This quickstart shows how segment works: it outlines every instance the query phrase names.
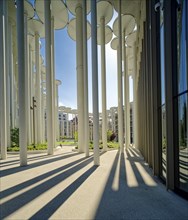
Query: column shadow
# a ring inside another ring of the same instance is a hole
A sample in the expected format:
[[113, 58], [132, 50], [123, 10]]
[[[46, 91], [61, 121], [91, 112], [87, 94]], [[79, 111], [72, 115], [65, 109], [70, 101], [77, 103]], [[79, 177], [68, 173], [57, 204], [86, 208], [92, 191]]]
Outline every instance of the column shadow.
[[1, 217], [2, 219], [5, 218], [16, 211], [17, 210], [21, 208], [47, 191], [54, 187], [61, 182], [81, 169], [86, 166], [93, 161], [93, 157], [90, 157], [73, 167], [55, 176], [36, 186], [17, 196], [3, 203], [0, 208], [1, 210]]
[[20, 192], [19, 191], [34, 184], [51, 176], [52, 175], [56, 174], [65, 170], [72, 166], [77, 164], [85, 160], [85, 158], [81, 158], [81, 159], [76, 160], [63, 166], [56, 169], [50, 171], [38, 176], [26, 181], [12, 187], [2, 191], [1, 190], [0, 199], [2, 199], [16, 192]]
[[[147, 208], [148, 202], [142, 205], [142, 196], [146, 202], [148, 194], [148, 188], [154, 188], [154, 187], [146, 185], [142, 176], [135, 164], [135, 162], [144, 163], [144, 162], [136, 153], [132, 157], [128, 151], [122, 153], [118, 152], [117, 153], [112, 166], [101, 200], [96, 211], [94, 219], [144, 219], [145, 216], [150, 220], [149, 216], [151, 212], [146, 213], [144, 210], [138, 209], [138, 206]], [[138, 186], [131, 187], [127, 184], [127, 180], [129, 177], [127, 172], [126, 161], [127, 160], [129, 161], [133, 172], [138, 183]], [[119, 162], [119, 176], [117, 177], [119, 182], [117, 189], [113, 189], [112, 185], [115, 177], [115, 173], [118, 166]], [[127, 158], [124, 157], [127, 156]]]
[[65, 189], [54, 198], [50, 201], [41, 209], [30, 218], [30, 220], [41, 219], [49, 219], [62, 204], [76, 191], [91, 174], [96, 170], [98, 166], [93, 166], [90, 168], [84, 173], [80, 176], [72, 183]]
[[1, 171], [0, 176], [1, 177], [7, 176], [15, 173], [22, 172], [22, 171], [31, 169], [35, 167], [41, 166], [51, 163], [61, 160], [68, 158], [73, 157], [79, 154], [77, 153], [71, 153], [73, 154], [63, 155], [65, 156], [55, 157], [55, 158], [50, 156], [50, 159], [33, 163], [27, 166], [21, 167], [20, 166], [11, 168], [10, 169], [6, 169]]

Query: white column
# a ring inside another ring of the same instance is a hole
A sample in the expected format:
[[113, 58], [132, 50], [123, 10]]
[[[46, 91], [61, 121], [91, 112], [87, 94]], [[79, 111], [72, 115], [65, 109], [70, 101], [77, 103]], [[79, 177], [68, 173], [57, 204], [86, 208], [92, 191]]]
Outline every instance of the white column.
[[12, 65], [11, 86], [11, 111], [12, 121], [12, 125], [11, 123], [12, 128], [15, 128], [16, 126], [16, 81], [15, 77], [16, 73], [16, 57], [14, 52], [13, 41], [12, 42]]
[[97, 16], [96, 5], [96, 1], [91, 1], [91, 23], [92, 49], [92, 82], [93, 102], [93, 131], [94, 151], [94, 165], [100, 165], [99, 143], [99, 117], [98, 98], [98, 68], [97, 49]]
[[120, 147], [122, 153], [124, 151], [123, 136], [123, 95], [122, 78], [122, 32], [121, 25], [122, 27], [121, 14], [121, 0], [119, 0], [119, 8], [118, 23], [119, 41], [119, 49], [118, 70], [118, 140]]
[[41, 79], [40, 62], [40, 58], [39, 39], [39, 35], [37, 31], [35, 34], [35, 57], [36, 75], [36, 107], [37, 105], [36, 110], [37, 125], [36, 136], [37, 144], [40, 144], [41, 142]]
[[5, 46], [6, 50], [5, 54], [6, 70], [6, 88], [7, 92], [6, 93], [7, 97], [6, 101], [7, 119], [7, 146], [9, 147], [11, 146], [11, 142], [10, 127], [11, 129], [10, 122], [10, 90], [10, 78], [11, 64], [10, 66], [11, 60], [10, 48], [9, 39], [9, 28], [8, 15], [7, 13], [5, 20], [5, 33], [6, 39]]
[[43, 97], [42, 84], [42, 63], [41, 54], [40, 57], [40, 63], [39, 61], [40, 67], [40, 121], [41, 125], [40, 129], [42, 130], [40, 132], [41, 136], [41, 140], [40, 138], [41, 143], [44, 143], [43, 136], [43, 99], [42, 101]]
[[19, 125], [18, 120], [19, 120], [18, 117], [18, 65], [17, 54], [15, 54], [15, 59], [16, 61], [14, 67], [15, 74], [14, 75], [14, 90], [15, 92], [14, 97], [14, 101], [15, 105], [14, 103], [15, 109], [14, 107], [15, 121], [15, 127], [19, 128], [17, 127], [19, 127], [18, 123]]
[[59, 123], [59, 97], [58, 88], [58, 84], [56, 84], [56, 138], [59, 142], [60, 138]]
[[69, 116], [67, 112], [67, 117], [66, 126], [67, 124], [66, 129], [66, 136], [68, 139], [69, 135]]
[[[30, 66], [29, 70], [30, 74], [29, 72], [30, 80], [30, 100], [29, 98], [30, 102], [30, 107], [32, 107], [33, 103], [32, 104], [33, 100], [34, 93], [33, 92], [34, 88], [33, 77], [33, 52], [31, 46], [29, 46], [29, 66], [30, 64], [29, 68]], [[31, 143], [34, 143], [33, 130], [33, 113], [31, 109], [30, 110], [30, 123], [31, 139]]]
[[46, 142], [46, 127], [45, 123], [46, 119], [45, 121], [45, 116], [46, 102], [46, 96], [47, 95], [43, 94], [43, 109], [42, 113], [43, 127], [43, 142]]
[[137, 103], [136, 90], [136, 72], [137, 74], [136, 66], [137, 62], [136, 61], [136, 43], [134, 43], [133, 48], [134, 63], [133, 66], [133, 140], [134, 146], [138, 147], [137, 146], [137, 109], [136, 111], [137, 107]]
[[9, 65], [10, 65], [9, 71], [10, 81], [10, 114], [11, 128], [15, 128], [15, 122], [14, 105], [14, 67], [13, 69], [14, 64], [13, 53], [13, 49], [12, 32], [12, 24], [10, 20], [9, 23], [9, 37], [8, 35], [9, 39], [9, 55], [10, 61]]
[[88, 71], [87, 48], [87, 11], [86, 13], [87, 5], [86, 0], [83, 0], [83, 52], [84, 58], [83, 56], [84, 68], [84, 129], [85, 127], [84, 134], [84, 142], [85, 156], [88, 157], [89, 155], [89, 123], [88, 106]]
[[26, 11], [25, 11], [24, 15], [25, 29], [25, 61], [25, 72], [26, 76], [25, 81], [26, 79], [26, 86], [25, 84], [26, 90], [26, 94], [25, 92], [26, 100], [26, 117], [27, 135], [27, 145], [31, 144], [31, 134], [30, 113], [30, 66], [29, 61], [30, 63], [29, 54], [29, 43], [28, 28], [28, 24], [27, 19], [28, 21], [28, 15]]
[[125, 30], [123, 33], [123, 46], [124, 52], [123, 50], [124, 54], [124, 130], [125, 142], [125, 146], [126, 150], [128, 146], [127, 145], [127, 137], [128, 139], [127, 132], [127, 98], [128, 100], [127, 93], [127, 84], [126, 86], [127, 80], [127, 70], [126, 55], [125, 37]]
[[15, 42], [13, 45], [13, 77], [12, 81], [13, 85], [13, 98], [12, 96], [13, 102], [13, 110], [14, 120], [13, 124], [14, 122], [14, 127], [18, 127], [17, 122], [17, 77], [16, 79], [17, 73], [17, 54], [15, 52]]
[[52, 15], [51, 20], [51, 56], [52, 62], [51, 60], [52, 70], [51, 74], [52, 76], [52, 103], [53, 101], [52, 108], [52, 115], [53, 119], [52, 121], [54, 125], [53, 126], [54, 129], [52, 130], [53, 134], [53, 142], [55, 147], [56, 139], [56, 119], [55, 121], [56, 117], [55, 104], [55, 92], [56, 88], [55, 83], [55, 48], [54, 31], [54, 18]]
[[46, 77], [47, 101], [46, 110], [47, 108], [47, 132], [48, 150], [48, 154], [53, 154], [55, 145], [53, 137], [54, 124], [53, 121], [53, 101], [52, 97], [53, 93], [53, 81], [51, 75], [52, 66], [51, 63], [51, 11], [50, 7], [51, 1], [44, 1], [45, 15], [45, 32], [46, 42], [45, 46], [46, 56]]
[[5, 0], [3, 0], [0, 5], [0, 25], [2, 28], [2, 30], [0, 32], [0, 76], [0, 91], [1, 89], [0, 110], [1, 116], [0, 120], [1, 126], [1, 157], [2, 159], [6, 159], [7, 157], [7, 120], [6, 101], [7, 97], [6, 82], [6, 58], [5, 60], [6, 54], [6, 38], [5, 23], [7, 19], [7, 1]]
[[75, 9], [76, 13], [76, 48], [77, 68], [77, 95], [78, 123], [78, 150], [79, 152], [83, 152], [85, 151], [84, 146], [84, 102], [84, 86], [83, 67], [83, 22], [82, 16], [83, 14], [82, 7], [79, 3]]
[[44, 138], [44, 142], [48, 141], [47, 140], [47, 122], [46, 124], [47, 120], [45, 118], [46, 110], [47, 112], [46, 107], [46, 94], [43, 94], [44, 107], [43, 105], [44, 109], [43, 107], [43, 128], [44, 128], [43, 132]]
[[126, 74], [127, 72], [126, 77], [126, 92], [127, 96], [126, 94], [127, 100], [126, 104], [127, 114], [127, 135], [126, 144], [127, 148], [129, 147], [130, 143], [130, 105], [129, 90], [129, 82], [128, 67], [128, 57], [126, 57]]
[[65, 130], [64, 123], [64, 117], [63, 115], [62, 126], [62, 138], [64, 138], [64, 128]]
[[45, 132], [43, 131], [45, 131], [44, 116], [44, 96], [43, 92], [44, 88], [44, 83], [42, 83], [41, 86], [41, 142], [44, 143], [45, 141]]
[[24, 27], [24, 3], [22, 0], [18, 0], [17, 3], [17, 33], [18, 53], [18, 70], [19, 78], [18, 82], [19, 96], [19, 137], [20, 157], [20, 165], [23, 166], [27, 165], [27, 135], [26, 116], [26, 99], [25, 95], [26, 91], [25, 83], [26, 85], [25, 66], [25, 58], [24, 54], [25, 50]]
[[106, 106], [106, 67], [105, 50], [105, 19], [103, 16], [100, 20], [101, 30], [101, 65], [101, 83], [102, 89], [101, 87], [102, 93], [102, 135], [103, 147], [103, 151], [106, 151], [107, 149], [107, 123]]

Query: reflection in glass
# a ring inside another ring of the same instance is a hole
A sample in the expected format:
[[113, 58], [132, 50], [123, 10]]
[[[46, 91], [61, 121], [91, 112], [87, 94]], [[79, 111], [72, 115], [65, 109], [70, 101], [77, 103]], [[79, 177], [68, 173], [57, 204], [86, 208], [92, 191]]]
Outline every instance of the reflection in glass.
[[165, 105], [163, 105], [162, 107], [161, 118], [162, 116], [161, 120], [162, 124], [161, 122], [162, 128], [162, 144], [161, 142], [162, 148], [162, 170], [160, 171], [162, 171], [161, 175], [162, 173], [162, 178], [163, 176], [166, 180], [166, 154], [167, 148], [166, 133], [166, 112]]
[[[164, 49], [164, 26], [163, 22], [161, 22], [160, 37], [160, 56], [161, 72], [161, 104], [163, 105], [165, 102], [165, 64]], [[162, 17], [161, 18], [162, 20]]]
[[[167, 149], [166, 132], [166, 118], [165, 99], [165, 63], [164, 38], [164, 22], [163, 15], [164, 17], [163, 10], [163, 6], [160, 11], [160, 62], [161, 82], [161, 107], [160, 105], [161, 113], [161, 138], [162, 136], [161, 143], [161, 174], [164, 179], [166, 179], [166, 153]], [[163, 0], [161, 0], [161, 5], [163, 5]]]
[[187, 5], [186, 6], [187, 2], [186, 0], [178, 0], [178, 4], [179, 6], [177, 9], [177, 59], [178, 93], [178, 127], [179, 133], [178, 137], [179, 143], [179, 178], [178, 176], [179, 182], [179, 188], [184, 191], [188, 192], [188, 131], [187, 127], [188, 121], [188, 91], [187, 93], [188, 85], [188, 81], [187, 70], [188, 72], [187, 64], [186, 59], [187, 61], [187, 48], [186, 43], [187, 39], [186, 31], [187, 23], [186, 18], [187, 20], [187, 13], [188, 13], [186, 9]]
[[187, 12], [186, 9], [186, 1], [184, 0], [179, 0], [178, 3], [179, 3], [179, 7], [177, 11], [177, 56], [178, 74], [178, 91], [179, 93], [183, 92], [188, 89], [188, 85], [187, 84], [188, 80], [187, 75], [188, 68], [187, 67], [187, 61], [186, 63], [187, 58], [187, 54], [186, 37], [186, 26], [187, 28], [186, 21]]
[[187, 128], [188, 112], [188, 94], [185, 94], [179, 97], [179, 120], [179, 178], [180, 188], [188, 192], [188, 132]]

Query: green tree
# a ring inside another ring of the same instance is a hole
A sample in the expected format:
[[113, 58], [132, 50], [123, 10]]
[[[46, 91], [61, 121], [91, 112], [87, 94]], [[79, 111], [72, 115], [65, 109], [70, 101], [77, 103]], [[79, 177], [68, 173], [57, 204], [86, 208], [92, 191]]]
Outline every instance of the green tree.
[[111, 139], [111, 137], [113, 133], [111, 130], [108, 130], [107, 133], [107, 141], [109, 142]]
[[11, 145], [14, 146], [19, 146], [19, 128], [13, 128], [15, 129], [11, 129]]
[[75, 142], [78, 142], [78, 131], [76, 131], [75, 130], [74, 135]]

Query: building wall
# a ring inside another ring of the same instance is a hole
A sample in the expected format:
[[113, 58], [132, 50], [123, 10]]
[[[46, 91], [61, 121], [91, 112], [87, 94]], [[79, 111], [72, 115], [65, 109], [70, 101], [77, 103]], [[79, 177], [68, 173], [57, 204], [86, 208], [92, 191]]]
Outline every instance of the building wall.
[[[155, 9], [156, 0], [146, 1], [146, 18], [144, 22], [143, 29], [142, 48], [140, 56], [141, 60], [138, 70], [138, 83], [136, 92], [138, 103], [136, 111], [138, 116], [138, 146], [146, 161], [153, 169], [155, 174], [162, 178], [165, 182], [167, 188], [178, 192], [185, 196], [188, 195], [188, 133], [187, 129], [188, 101], [188, 91], [187, 48], [188, 36], [187, 32], [188, 16], [188, 2], [185, 0], [168, 0], [160, 1], [161, 6]], [[141, 36], [141, 33], [139, 33], [138, 40]]]

